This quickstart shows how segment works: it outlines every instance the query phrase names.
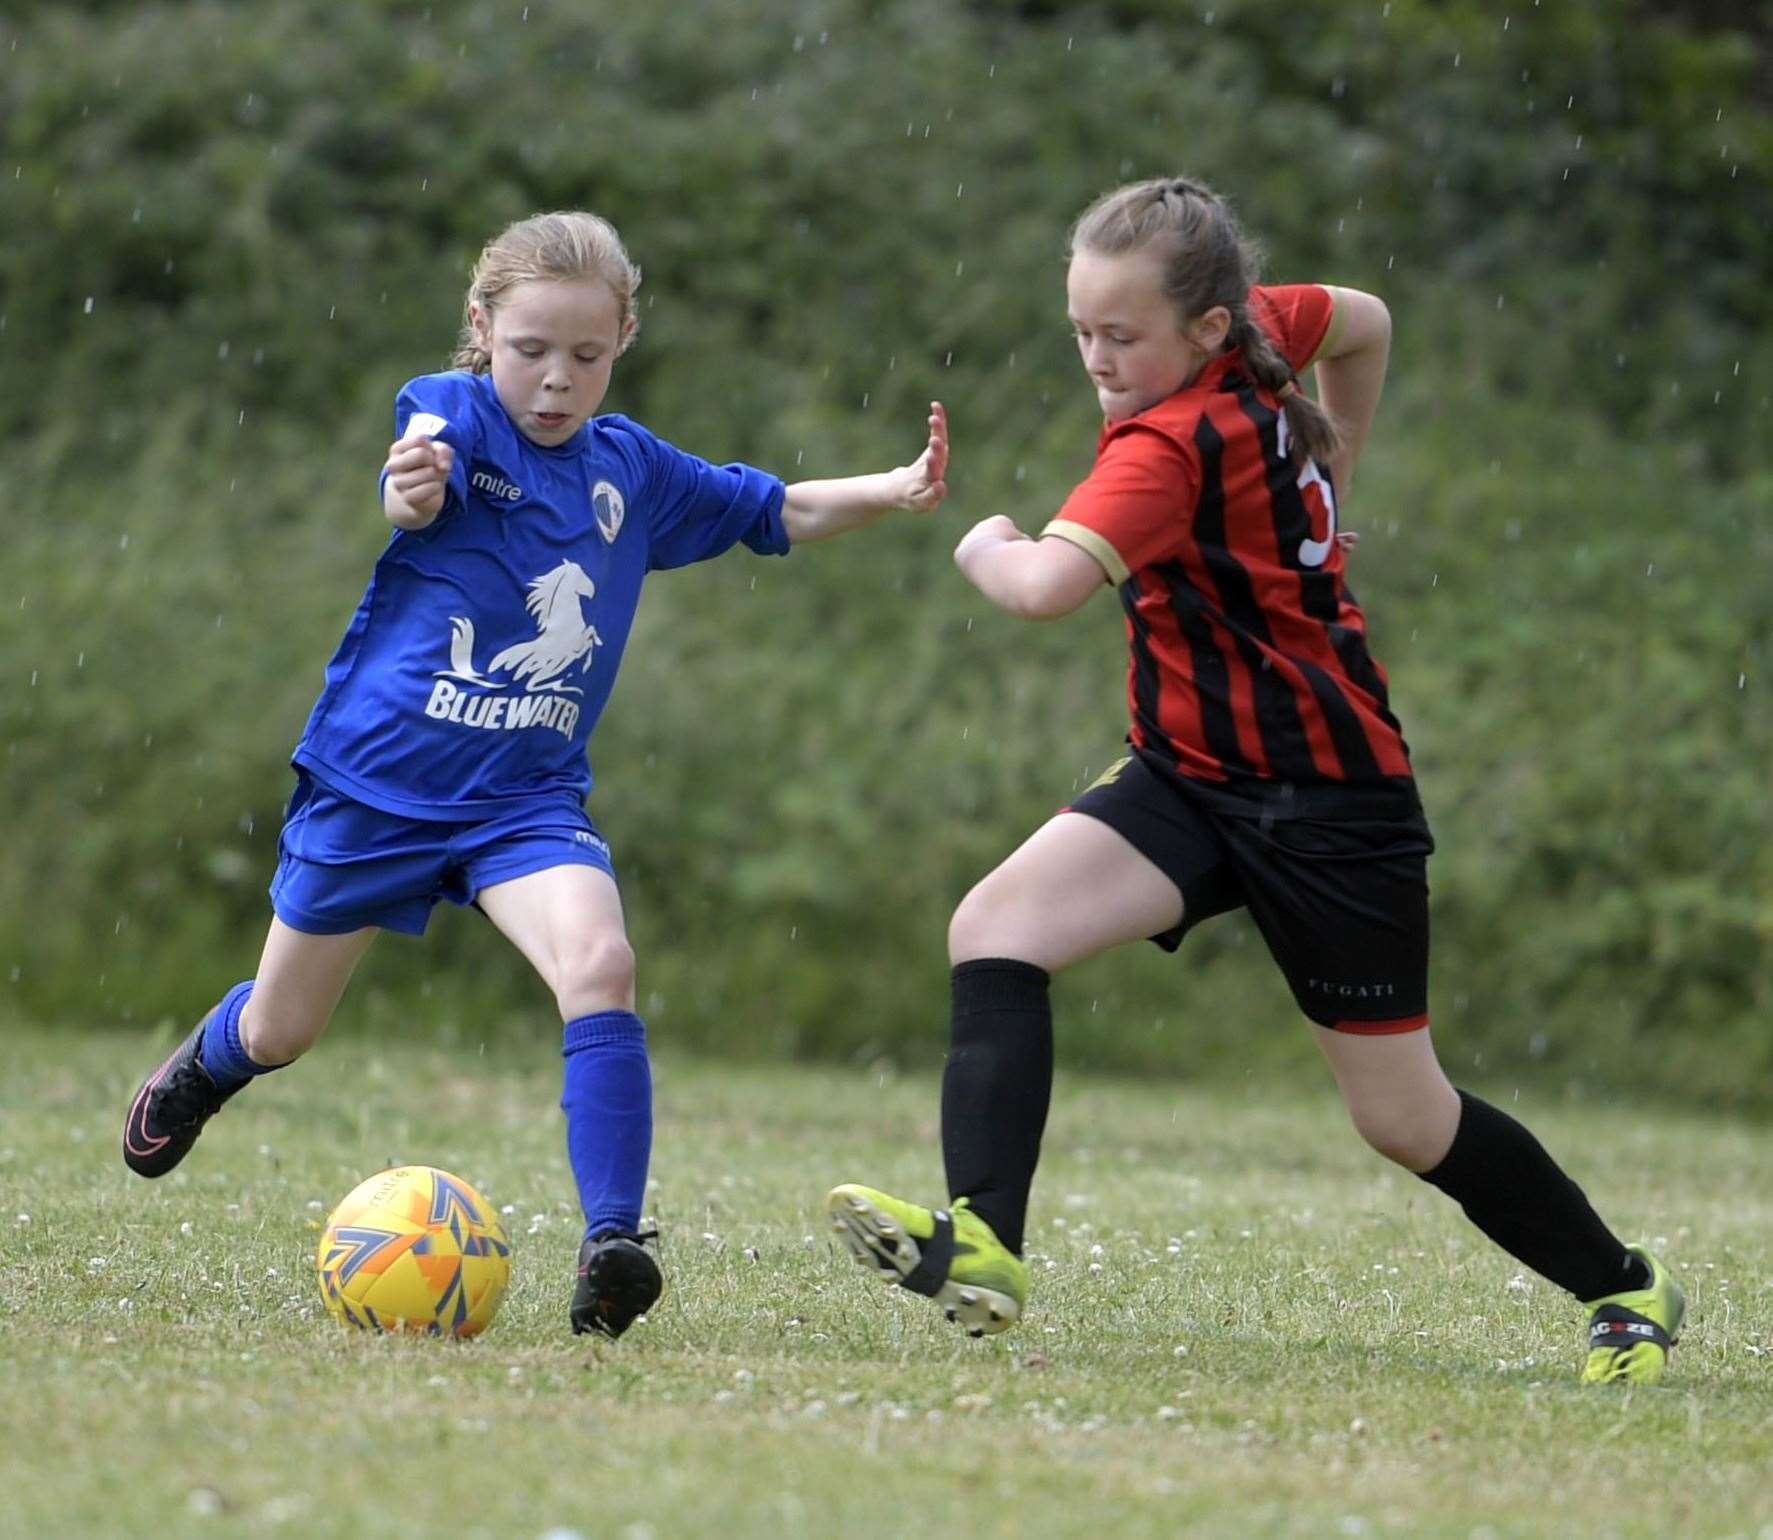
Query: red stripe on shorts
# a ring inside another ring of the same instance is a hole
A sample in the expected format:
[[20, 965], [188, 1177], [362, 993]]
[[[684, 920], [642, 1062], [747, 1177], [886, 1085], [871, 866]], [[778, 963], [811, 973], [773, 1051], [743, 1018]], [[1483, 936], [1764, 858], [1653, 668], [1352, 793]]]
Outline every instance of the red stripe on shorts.
[[1430, 1020], [1425, 1012], [1411, 1017], [1386, 1020], [1344, 1020], [1334, 1023], [1331, 1029], [1358, 1035], [1376, 1035], [1399, 1034], [1425, 1028]]

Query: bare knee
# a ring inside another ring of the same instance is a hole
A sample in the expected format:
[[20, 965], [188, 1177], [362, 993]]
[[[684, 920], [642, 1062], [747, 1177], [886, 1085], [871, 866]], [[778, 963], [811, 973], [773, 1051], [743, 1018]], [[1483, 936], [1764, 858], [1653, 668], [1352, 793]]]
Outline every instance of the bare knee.
[[1026, 939], [1017, 925], [1017, 916], [1003, 879], [995, 872], [981, 880], [963, 898], [951, 918], [948, 933], [949, 956], [952, 964], [984, 958], [1022, 955]]
[[634, 1009], [636, 956], [625, 935], [612, 931], [584, 937], [568, 948], [557, 962], [557, 976], [551, 981], [563, 1018], [569, 1019], [603, 1010]]
[[280, 1000], [274, 993], [260, 990], [251, 995], [242, 1011], [238, 1027], [241, 1046], [256, 1064], [271, 1066], [287, 1064], [305, 1053], [321, 1035], [327, 1023], [327, 1015], [316, 1015], [294, 1003]]
[[1433, 1169], [1444, 1158], [1456, 1128], [1456, 1117], [1449, 1125], [1445, 1108], [1438, 1101], [1431, 1106], [1388, 1104], [1350, 1104], [1350, 1114], [1357, 1132], [1379, 1154], [1413, 1172], [1419, 1173]]

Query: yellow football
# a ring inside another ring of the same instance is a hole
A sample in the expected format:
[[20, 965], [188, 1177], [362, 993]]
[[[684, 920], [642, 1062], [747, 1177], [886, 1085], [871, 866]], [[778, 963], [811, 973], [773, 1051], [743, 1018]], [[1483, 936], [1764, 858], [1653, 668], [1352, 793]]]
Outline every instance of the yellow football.
[[429, 1166], [404, 1166], [383, 1171], [357, 1186], [333, 1210], [317, 1250], [317, 1277], [328, 1311], [344, 1325], [363, 1330], [412, 1332], [470, 1338], [486, 1328], [497, 1313], [510, 1279], [511, 1245], [497, 1213], [473, 1186], [457, 1176]]

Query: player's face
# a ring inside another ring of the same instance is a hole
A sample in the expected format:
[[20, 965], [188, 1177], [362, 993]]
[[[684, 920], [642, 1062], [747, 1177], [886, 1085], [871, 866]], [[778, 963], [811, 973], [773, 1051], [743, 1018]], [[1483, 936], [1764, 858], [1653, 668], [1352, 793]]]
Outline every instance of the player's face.
[[1068, 309], [1082, 361], [1095, 387], [1102, 410], [1110, 422], [1123, 420], [1160, 402], [1195, 378], [1212, 351], [1195, 340], [1199, 327], [1185, 326], [1163, 291], [1161, 258], [1147, 248], [1111, 255], [1082, 250], [1073, 255], [1068, 272]]
[[473, 324], [491, 357], [491, 374], [499, 400], [522, 433], [534, 443], [549, 447], [565, 443], [598, 408], [606, 394], [621, 338], [621, 305], [611, 286], [600, 279], [527, 281], [508, 288], [490, 313], [472, 307]]

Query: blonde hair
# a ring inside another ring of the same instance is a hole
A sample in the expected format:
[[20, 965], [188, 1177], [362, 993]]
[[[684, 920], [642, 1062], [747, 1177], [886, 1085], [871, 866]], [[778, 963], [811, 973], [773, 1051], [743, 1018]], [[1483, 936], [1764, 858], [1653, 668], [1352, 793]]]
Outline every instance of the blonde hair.
[[488, 373], [492, 362], [471, 317], [475, 305], [490, 321], [504, 292], [523, 282], [601, 279], [611, 286], [621, 309], [618, 354], [628, 348], [638, 331], [635, 297], [642, 275], [628, 255], [614, 225], [598, 215], [578, 210], [538, 214], [511, 224], [485, 246], [475, 266], [464, 303], [463, 322], [450, 367], [477, 373]]
[[1185, 322], [1219, 305], [1232, 317], [1226, 341], [1240, 350], [1247, 371], [1257, 383], [1283, 398], [1292, 432], [1291, 457], [1328, 460], [1342, 444], [1336, 420], [1298, 388], [1291, 366], [1248, 312], [1247, 293], [1260, 272], [1260, 252], [1246, 236], [1224, 201], [1204, 185], [1181, 176], [1130, 183], [1097, 199], [1076, 221], [1069, 236], [1068, 256], [1083, 251], [1110, 257], [1158, 245], [1163, 257], [1163, 292]]

